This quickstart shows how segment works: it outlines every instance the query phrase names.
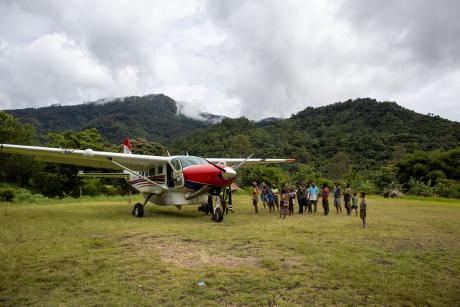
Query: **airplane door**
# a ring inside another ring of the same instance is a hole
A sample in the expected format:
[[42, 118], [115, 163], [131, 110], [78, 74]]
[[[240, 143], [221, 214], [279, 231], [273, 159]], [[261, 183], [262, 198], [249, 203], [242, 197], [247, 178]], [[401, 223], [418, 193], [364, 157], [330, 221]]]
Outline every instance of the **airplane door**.
[[180, 160], [178, 159], [174, 159], [171, 161], [173, 173], [174, 187], [183, 187], [184, 185], [184, 178], [182, 168], [182, 164]]

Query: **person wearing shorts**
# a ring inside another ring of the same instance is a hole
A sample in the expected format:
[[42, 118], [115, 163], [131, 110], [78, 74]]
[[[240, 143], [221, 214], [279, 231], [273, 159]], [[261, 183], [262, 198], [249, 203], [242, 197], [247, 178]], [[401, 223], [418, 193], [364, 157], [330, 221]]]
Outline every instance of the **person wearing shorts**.
[[259, 192], [258, 190], [257, 183], [255, 182], [253, 182], [252, 198], [252, 202], [255, 209], [255, 213], [258, 213], [258, 206], [257, 208], [258, 200], [258, 196]]
[[284, 188], [281, 193], [280, 212], [280, 219], [283, 215], [284, 220], [286, 216], [288, 211], [289, 205], [289, 194], [287, 190], [287, 188]]
[[342, 213], [341, 202], [340, 198], [341, 192], [340, 185], [339, 183], [335, 183], [334, 192], [334, 205], [336, 209], [337, 214]]
[[354, 192], [351, 199], [352, 204], [351, 209], [352, 211], [355, 210], [355, 216], [357, 216], [358, 212], [358, 199], [357, 194], [358, 193]]

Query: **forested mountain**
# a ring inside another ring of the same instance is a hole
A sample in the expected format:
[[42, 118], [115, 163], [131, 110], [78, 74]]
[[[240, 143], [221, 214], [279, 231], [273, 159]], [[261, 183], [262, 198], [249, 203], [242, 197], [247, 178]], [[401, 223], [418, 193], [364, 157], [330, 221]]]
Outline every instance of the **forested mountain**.
[[14, 116], [24, 123], [30, 123], [37, 127], [37, 132], [42, 135], [50, 131], [60, 132], [69, 130], [77, 131], [89, 128], [96, 128], [110, 143], [119, 144], [127, 136], [144, 138], [160, 142], [164, 142], [169, 139], [179, 137], [197, 128], [203, 128], [215, 122], [216, 118], [209, 114], [203, 115], [203, 121], [190, 118], [178, 113], [177, 103], [169, 97], [159, 93], [159, 95], [135, 96], [116, 99], [107, 102], [99, 101], [84, 104], [69, 106], [54, 105], [49, 107], [11, 110], [6, 111]]
[[135, 96], [117, 99], [107, 102], [95, 102], [72, 106], [52, 106], [43, 108], [12, 110], [6, 111], [23, 122], [35, 124], [39, 135], [51, 131], [78, 131], [89, 128], [96, 128], [109, 143], [120, 144], [124, 137], [140, 137], [166, 145], [171, 152], [182, 153], [186, 151], [192, 154], [207, 156], [245, 156], [252, 153], [260, 157], [294, 157], [301, 162], [313, 164], [325, 174], [337, 172], [334, 165], [351, 165], [358, 170], [375, 169], [391, 160], [396, 161], [406, 154], [419, 150], [431, 151], [438, 149], [448, 149], [460, 146], [460, 123], [447, 120], [437, 116], [423, 115], [404, 108], [393, 102], [379, 102], [370, 98], [350, 100], [316, 108], [309, 107], [286, 119], [270, 118], [257, 122], [242, 118], [232, 119], [206, 113], [202, 115], [203, 120], [196, 120], [178, 113], [178, 104], [172, 99], [162, 94], [139, 97]]
[[435, 116], [423, 115], [404, 108], [393, 102], [380, 102], [367, 98], [347, 101], [317, 108], [309, 107], [287, 119], [266, 122], [262, 125], [244, 118], [232, 119], [225, 119], [219, 124], [197, 131], [175, 142], [174, 147], [177, 152], [186, 152], [206, 156], [226, 156], [239, 155], [243, 156], [253, 153], [259, 157], [295, 157], [301, 162], [312, 163], [325, 174], [336, 172], [337, 165], [350, 165], [359, 170], [373, 170], [392, 160], [397, 162], [404, 154], [420, 150], [448, 149], [460, 146], [460, 123], [451, 121]]
[[[237, 183], [248, 186], [254, 181], [276, 182], [286, 184], [312, 180], [331, 183], [335, 180], [351, 183], [355, 188], [371, 192], [378, 192], [391, 187], [397, 187], [416, 195], [437, 195], [460, 198], [460, 123], [429, 115], [422, 115], [402, 107], [393, 102], [378, 102], [372, 99], [356, 99], [317, 108], [309, 107], [287, 119], [270, 118], [257, 122], [242, 118], [232, 119], [203, 113], [203, 121], [197, 120], [178, 114], [178, 104], [169, 97], [162, 95], [150, 95], [142, 97], [130, 97], [102, 103], [97, 102], [74, 106], [55, 106], [44, 108], [7, 111], [17, 118], [0, 111], [0, 141], [4, 143], [25, 144], [37, 144], [37, 136], [45, 146], [118, 151], [121, 140], [126, 136], [130, 136], [137, 153], [165, 154], [166, 148], [173, 154], [190, 154], [209, 157], [246, 157], [251, 154], [260, 157], [295, 157], [299, 163], [272, 167], [259, 167], [244, 169]], [[0, 156], [0, 182], [14, 183], [54, 197], [63, 191], [74, 191], [83, 184], [83, 191], [100, 191], [93, 184], [102, 186], [99, 180], [83, 182], [75, 177], [75, 167], [41, 164], [24, 157]], [[53, 130], [58, 132], [51, 133], [43, 134]]]

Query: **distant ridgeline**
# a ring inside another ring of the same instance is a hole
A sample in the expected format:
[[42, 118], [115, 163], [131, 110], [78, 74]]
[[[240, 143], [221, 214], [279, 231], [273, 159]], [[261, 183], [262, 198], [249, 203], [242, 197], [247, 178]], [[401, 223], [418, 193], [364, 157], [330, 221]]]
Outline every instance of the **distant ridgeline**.
[[287, 119], [271, 118], [256, 122], [243, 118], [232, 119], [219, 117], [211, 114], [202, 114], [203, 120], [194, 119], [178, 113], [178, 104], [173, 100], [163, 94], [115, 99], [108, 102], [102, 101], [72, 106], [55, 106], [33, 109], [9, 110], [8, 112], [24, 122], [33, 123], [40, 134], [52, 131], [80, 130], [95, 127], [111, 143], [120, 144], [125, 136], [140, 137], [166, 145], [172, 153], [186, 153], [205, 156], [246, 156], [252, 153], [259, 157], [296, 157], [300, 162], [313, 163], [320, 169], [324, 161], [335, 161], [339, 164], [353, 165], [357, 169], [373, 169], [390, 161], [397, 161], [406, 154], [419, 150], [430, 151], [438, 149], [448, 149], [460, 146], [460, 123], [451, 121], [435, 116], [423, 115], [404, 108], [393, 102], [378, 102], [370, 98], [350, 100], [316, 108], [309, 107]]
[[77, 131], [89, 128], [96, 128], [110, 143], [121, 144], [124, 138], [128, 136], [132, 137], [136, 136], [160, 142], [165, 142], [169, 139], [180, 137], [188, 132], [198, 128], [204, 128], [213, 122], [215, 118], [208, 114], [203, 114], [203, 121], [190, 118], [178, 113], [177, 104], [173, 99], [162, 94], [139, 97], [135, 96], [115, 99], [109, 101], [103, 100], [84, 104], [69, 106], [54, 105], [49, 107], [20, 109], [6, 111], [14, 116], [24, 123], [31, 123], [37, 127], [37, 132], [42, 135], [51, 131], [60, 132], [70, 130]]
[[406, 154], [419, 150], [430, 151], [438, 149], [448, 149], [460, 146], [460, 123], [451, 121], [435, 116], [423, 115], [404, 108], [393, 102], [380, 102], [368, 98], [345, 101], [317, 108], [309, 107], [287, 119], [272, 119], [268, 121], [254, 122], [245, 118], [225, 119], [220, 123], [192, 133], [188, 136], [181, 138], [174, 143], [177, 152], [187, 151], [191, 153], [206, 156], [227, 156], [238, 155], [245, 156], [252, 153], [259, 157], [294, 157], [303, 162], [315, 164], [323, 173], [328, 171], [323, 168], [325, 161], [335, 160], [337, 165], [352, 165], [359, 170], [374, 169], [392, 160], [396, 162]]

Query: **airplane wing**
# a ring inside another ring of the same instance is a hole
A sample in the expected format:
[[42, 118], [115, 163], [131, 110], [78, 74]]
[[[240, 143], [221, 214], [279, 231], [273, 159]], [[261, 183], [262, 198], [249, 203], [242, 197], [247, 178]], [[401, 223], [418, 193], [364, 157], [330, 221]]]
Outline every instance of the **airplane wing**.
[[118, 170], [124, 169], [111, 161], [113, 161], [122, 165], [134, 171], [140, 171], [147, 170], [152, 166], [162, 162], [169, 162], [169, 157], [118, 153], [98, 151], [93, 151], [92, 149], [80, 150], [43, 147], [6, 144], [0, 144], [0, 153], [4, 153], [26, 155], [33, 156], [35, 160], [46, 162], [59, 163], [99, 168]]
[[292, 163], [296, 161], [295, 159], [277, 159], [251, 158], [247, 159], [243, 158], [207, 158], [207, 160], [213, 163], [217, 164], [220, 162], [224, 162], [229, 165], [233, 165], [238, 164], [245, 162], [244, 163], [243, 167], [247, 166], [251, 166], [261, 164], [271, 164], [288, 163]]

